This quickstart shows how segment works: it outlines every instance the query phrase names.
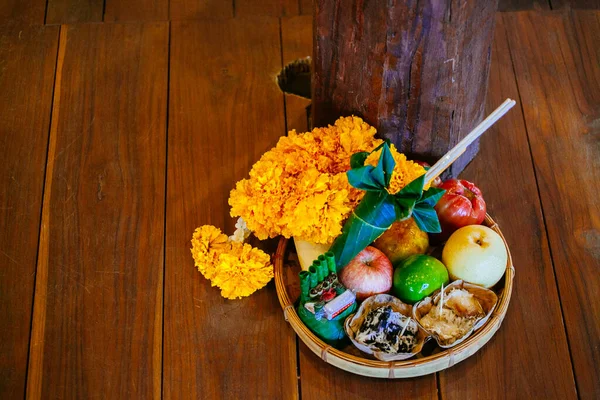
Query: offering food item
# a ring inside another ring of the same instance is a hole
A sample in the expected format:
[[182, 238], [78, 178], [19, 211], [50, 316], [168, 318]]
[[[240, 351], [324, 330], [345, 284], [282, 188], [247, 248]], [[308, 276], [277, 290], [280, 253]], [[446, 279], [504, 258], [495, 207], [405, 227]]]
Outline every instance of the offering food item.
[[492, 287], [501, 279], [505, 272], [508, 256], [506, 248], [502, 239], [499, 234], [487, 227], [479, 225], [471, 225], [462, 228], [453, 233], [443, 248], [442, 259], [448, 270], [452, 279], [459, 279], [488, 288]]
[[389, 229], [382, 234], [374, 243], [373, 246], [382, 251], [388, 257], [392, 264], [396, 264], [401, 261], [412, 255], [425, 253], [429, 245], [429, 239], [427, 233], [419, 229], [413, 218], [410, 218], [402, 221], [394, 222]]
[[433, 257], [426, 255], [415, 255], [409, 257], [398, 265], [394, 273], [393, 281], [394, 293], [403, 301], [410, 304], [413, 304], [427, 297], [449, 281], [448, 272], [443, 263]]
[[408, 358], [421, 351], [426, 336], [412, 317], [412, 307], [389, 295], [382, 294], [370, 297], [363, 303], [355, 315], [348, 317], [345, 324], [346, 332], [355, 346], [367, 354], [372, 354], [377, 358], [384, 361], [399, 360]]
[[298, 315], [305, 325], [321, 339], [334, 347], [341, 347], [346, 340], [343, 325], [345, 318], [356, 309], [356, 299], [354, 293], [346, 289], [337, 279], [335, 259], [331, 253], [326, 253], [318, 257], [308, 271], [300, 271], [300, 278], [301, 294], [297, 309]]
[[390, 306], [383, 306], [370, 311], [365, 318], [355, 337], [356, 341], [370, 347], [374, 350], [378, 349], [383, 352], [392, 354], [397, 353], [410, 353], [413, 349], [417, 342], [417, 336], [418, 331], [417, 324], [411, 318], [394, 311]]
[[357, 255], [347, 266], [343, 268], [339, 274], [339, 278], [342, 284], [347, 288], [355, 292], [358, 301], [363, 300], [375, 294], [386, 293], [390, 291], [392, 284], [393, 266], [387, 257], [379, 250], [369, 245]]
[[486, 205], [481, 190], [471, 182], [466, 180], [450, 179], [439, 185], [440, 190], [445, 188], [446, 192], [438, 202], [435, 208], [442, 228], [442, 232], [438, 239], [443, 240], [447, 239], [453, 232], [462, 227], [475, 224], [481, 224], [485, 218], [486, 210]]
[[294, 243], [299, 262], [302, 270], [308, 270], [312, 263], [319, 255], [323, 254], [329, 250], [330, 246], [329, 244], [320, 244], [307, 241], [299, 239], [294, 236]]
[[440, 347], [446, 348], [451, 347], [465, 340], [473, 331], [481, 326], [487, 321], [497, 302], [497, 295], [490, 290], [466, 283], [462, 281], [456, 281], [446, 287], [432, 298], [430, 297], [416, 304], [413, 309], [413, 315], [421, 327], [434, 337]]
[[448, 293], [448, 299], [443, 303], [442, 307], [435, 306], [421, 319], [420, 323], [426, 330], [436, 333], [441, 340], [451, 343], [455, 340], [463, 336], [472, 329], [476, 321], [485, 315], [480, 305], [472, 294], [462, 289], [456, 289]]

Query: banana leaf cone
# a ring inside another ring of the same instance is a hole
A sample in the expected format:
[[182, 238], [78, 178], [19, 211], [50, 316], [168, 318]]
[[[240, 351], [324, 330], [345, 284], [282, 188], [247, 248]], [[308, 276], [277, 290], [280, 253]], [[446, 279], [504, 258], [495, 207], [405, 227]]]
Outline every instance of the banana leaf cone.
[[363, 152], [354, 154], [351, 159], [351, 165], [352, 169], [347, 172], [349, 183], [354, 187], [366, 191], [363, 198], [344, 224], [341, 235], [337, 237], [329, 251], [334, 254], [338, 273], [359, 253], [380, 236], [396, 221], [404, 220], [412, 216], [421, 230], [433, 233], [441, 232], [439, 221], [433, 207], [446, 191], [434, 187], [424, 192], [424, 174], [411, 182], [398, 193], [393, 195], [388, 192], [390, 182], [395, 163], [387, 142], [373, 151], [383, 147], [377, 167], [363, 164], [369, 153]]
[[347, 265], [356, 255], [386, 231], [397, 218], [395, 207], [394, 200], [388, 193], [384, 191], [378, 192], [367, 192], [362, 200], [347, 220], [343, 228], [342, 233], [334, 242], [330, 250], [335, 256], [338, 273], [343, 266]]

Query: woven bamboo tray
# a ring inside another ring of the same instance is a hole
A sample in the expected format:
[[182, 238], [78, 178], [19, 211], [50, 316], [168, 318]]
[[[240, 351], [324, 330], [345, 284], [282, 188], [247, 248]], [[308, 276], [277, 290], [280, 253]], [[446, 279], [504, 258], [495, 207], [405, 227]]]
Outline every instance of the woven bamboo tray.
[[299, 281], [298, 276], [299, 266], [294, 267], [289, 265], [286, 261], [292, 252], [288, 252], [289, 239], [281, 238], [274, 259], [274, 270], [276, 289], [279, 300], [283, 310], [285, 320], [288, 321], [301, 340], [307, 345], [309, 349], [326, 362], [337, 367], [355, 374], [379, 378], [407, 378], [431, 374], [451, 367], [472, 355], [485, 345], [499, 329], [508, 308], [513, 287], [515, 272], [507, 243], [498, 226], [490, 216], [486, 215], [483, 225], [490, 227], [502, 237], [508, 253], [508, 259], [505, 276], [493, 289], [499, 297], [498, 303], [490, 319], [466, 340], [450, 349], [441, 349], [435, 345], [435, 341], [431, 340], [425, 346], [430, 348], [409, 360], [386, 362], [377, 360], [365, 354], [361, 353], [350, 345], [342, 350], [335, 349], [322, 341], [311, 332], [302, 322], [298, 316], [294, 307], [294, 303], [299, 295]]

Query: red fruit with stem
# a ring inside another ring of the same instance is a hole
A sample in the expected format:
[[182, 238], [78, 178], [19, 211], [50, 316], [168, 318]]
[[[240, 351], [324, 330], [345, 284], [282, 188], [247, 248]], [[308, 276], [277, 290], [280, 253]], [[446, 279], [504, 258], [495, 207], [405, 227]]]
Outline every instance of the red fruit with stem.
[[442, 183], [439, 187], [447, 191], [438, 202], [435, 207], [442, 229], [441, 239], [446, 239], [455, 231], [463, 226], [481, 224], [485, 218], [486, 212], [486, 204], [481, 191], [475, 184], [466, 180], [450, 179]]

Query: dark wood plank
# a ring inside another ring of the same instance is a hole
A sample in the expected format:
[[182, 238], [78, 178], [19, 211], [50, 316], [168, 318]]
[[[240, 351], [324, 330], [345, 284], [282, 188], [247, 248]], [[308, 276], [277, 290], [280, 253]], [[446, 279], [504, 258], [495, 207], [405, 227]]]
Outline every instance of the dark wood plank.
[[99, 22], [103, 20], [103, 10], [104, 0], [48, 0], [47, 6], [46, 23], [49, 24], [60, 24], [86, 22]]
[[0, 24], [14, 23], [15, 25], [30, 24], [42, 25], [44, 23], [44, 19], [46, 7], [46, 0], [4, 0], [0, 2]]
[[300, 8], [298, 0], [235, 0], [235, 15], [243, 17], [248, 16], [273, 16], [277, 17], [282, 16], [290, 16], [299, 15], [300, 11]]
[[213, 17], [228, 18], [233, 17], [233, 1], [221, 0], [170, 0], [170, 18], [173, 20], [189, 19]]
[[41, 231], [27, 394], [29, 398], [81, 398], [100, 393], [103, 398], [161, 398], [162, 311], [167, 90], [168, 40], [168, 23], [146, 24], [89, 24], [63, 27], [61, 32]]
[[300, 342], [300, 366], [302, 399], [338, 399], [342, 400], [355, 399], [396, 399], [400, 398], [413, 399], [438, 399], [435, 374], [411, 379], [399, 379], [391, 380], [370, 378], [349, 373], [326, 363], [313, 353], [305, 344]]
[[591, 9], [596, 10], [600, 9], [600, 0], [550, 0], [552, 5], [552, 9], [561, 9], [565, 8], [580, 9]]
[[[482, 138], [480, 154], [461, 176], [476, 183], [482, 190], [488, 206], [488, 211], [497, 221], [509, 244], [516, 272], [515, 285], [508, 312], [500, 329], [492, 340], [474, 356], [439, 375], [443, 399], [484, 398], [488, 399], [503, 398], [577, 398], [566, 338], [562, 322], [560, 306], [536, 184], [521, 108], [518, 104]], [[500, 14], [497, 19], [487, 102], [487, 111], [491, 112], [508, 97], [519, 100], [504, 24]]]
[[230, 234], [234, 228], [234, 221], [229, 215], [228, 197], [237, 180], [247, 176], [252, 164], [284, 134], [283, 98], [274, 78], [281, 65], [278, 19], [238, 19], [227, 21], [205, 21], [201, 23], [172, 23], [167, 198], [167, 242], [165, 288], [164, 398], [297, 399], [296, 348], [293, 332], [284, 320], [273, 283], [249, 297], [239, 300], [225, 300], [195, 268], [189, 249], [192, 232], [202, 224], [214, 224]]
[[[600, 12], [593, 12], [582, 10], [575, 10], [570, 13], [572, 27], [575, 33], [568, 37], [572, 42], [575, 36], [577, 43], [573, 45], [573, 50], [578, 49], [575, 55], [577, 67], [576, 71], [580, 81], [584, 83], [585, 87], [583, 94], [588, 102], [592, 104], [600, 104], [600, 69], [599, 64], [600, 52], [598, 48], [600, 45]], [[597, 133], [598, 126], [591, 125], [591, 128], [596, 128]]]
[[498, 11], [511, 11], [534, 10], [550, 10], [550, 0], [499, 0], [498, 7]]
[[[598, 151], [598, 134], [600, 130], [600, 88], [598, 84], [600, 73], [600, 25], [597, 12], [594, 18], [580, 18], [578, 13], [571, 21], [565, 12], [542, 17], [533, 12], [506, 16], [508, 34], [538, 181], [551, 250], [574, 367], [579, 396], [586, 399], [600, 397], [600, 303], [594, 300], [600, 292], [600, 202], [598, 195], [600, 176], [600, 159]], [[559, 366], [550, 363], [553, 369]]]
[[20, 398], [24, 395], [30, 332], [42, 196], [50, 120], [50, 116], [58, 40], [58, 27], [47, 27], [9, 28], [5, 26], [0, 31], [0, 125], [0, 228], [0, 320], [2, 324], [0, 331], [0, 398], [7, 399]]
[[314, 4], [313, 0], [300, 0], [300, 14], [303, 15], [313, 15], [313, 8]]
[[[308, 57], [312, 57], [312, 16], [295, 16], [297, 17], [283, 18], [281, 19], [282, 28], [283, 62], [284, 66], [295, 60]], [[308, 130], [307, 116], [307, 112], [306, 108], [310, 105], [311, 101], [305, 98], [291, 94], [285, 94], [286, 107], [287, 131], [295, 129], [299, 132], [304, 132]]]
[[121, 0], [105, 0], [104, 21], [146, 21], [169, 20], [169, 0], [129, 0], [125, 1]]

